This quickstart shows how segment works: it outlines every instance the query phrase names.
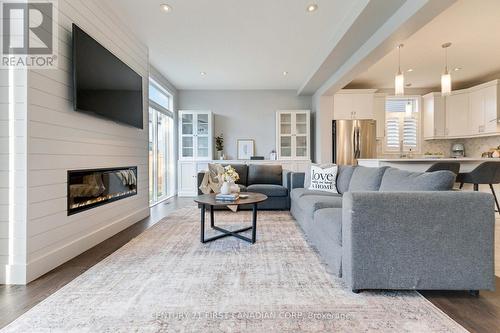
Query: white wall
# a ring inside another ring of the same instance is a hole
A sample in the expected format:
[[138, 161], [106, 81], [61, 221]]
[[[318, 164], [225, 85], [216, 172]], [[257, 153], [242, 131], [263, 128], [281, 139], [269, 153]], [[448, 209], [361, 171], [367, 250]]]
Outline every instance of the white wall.
[[296, 91], [288, 90], [179, 90], [179, 110], [211, 110], [215, 116], [215, 136], [223, 133], [224, 137], [225, 154], [228, 159], [237, 159], [237, 139], [255, 139], [255, 155], [261, 155], [267, 159], [271, 150], [276, 149], [275, 136], [276, 130], [275, 111], [282, 109], [304, 109], [311, 110], [311, 96], [297, 96]]
[[[27, 244], [26, 273], [24, 279], [19, 278], [13, 283], [24, 283], [32, 280], [143, 218], [149, 215], [148, 198], [148, 130], [147, 122], [148, 60], [148, 49], [98, 0], [59, 0], [59, 70], [29, 70], [28, 75], [27, 101], [28, 105], [27, 134], [27, 195], [25, 199], [27, 204], [26, 232]], [[144, 130], [123, 125], [82, 113], [73, 111], [72, 100], [71, 61], [71, 25], [74, 22], [143, 77], [144, 97]], [[68, 217], [66, 207], [67, 170], [87, 168], [116, 167], [138, 166], [138, 195], [118, 201]]]

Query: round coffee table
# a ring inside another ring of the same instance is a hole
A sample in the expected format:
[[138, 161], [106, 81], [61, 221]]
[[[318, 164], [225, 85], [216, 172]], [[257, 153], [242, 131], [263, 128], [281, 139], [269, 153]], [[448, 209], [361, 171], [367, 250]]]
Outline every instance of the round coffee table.
[[[248, 195], [248, 198], [240, 198], [235, 201], [224, 201], [216, 200], [215, 194], [210, 194], [200, 195], [195, 198], [194, 201], [201, 205], [201, 228], [200, 239], [202, 243], [213, 241], [224, 237], [233, 236], [248, 242], [255, 243], [256, 239], [257, 217], [258, 203], [265, 201], [268, 197], [262, 193], [241, 192], [240, 195]], [[232, 231], [231, 231], [215, 226], [214, 219], [214, 207], [219, 206], [238, 205], [246, 205], [249, 204], [253, 205], [252, 226]], [[208, 238], [205, 238], [205, 212], [208, 205], [210, 212], [210, 224], [211, 228], [222, 233], [222, 234]], [[252, 229], [252, 238], [245, 237], [239, 234], [240, 233]]]

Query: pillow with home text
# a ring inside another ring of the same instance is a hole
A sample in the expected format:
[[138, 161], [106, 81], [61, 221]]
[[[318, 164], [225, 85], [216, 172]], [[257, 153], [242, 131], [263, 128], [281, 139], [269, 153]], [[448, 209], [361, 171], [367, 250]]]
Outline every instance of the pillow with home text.
[[322, 165], [316, 165], [312, 164], [310, 171], [310, 181], [309, 190], [323, 191], [333, 193], [338, 193], [336, 185], [336, 181], [338, 169], [338, 166], [334, 164], [330, 164], [326, 166]]

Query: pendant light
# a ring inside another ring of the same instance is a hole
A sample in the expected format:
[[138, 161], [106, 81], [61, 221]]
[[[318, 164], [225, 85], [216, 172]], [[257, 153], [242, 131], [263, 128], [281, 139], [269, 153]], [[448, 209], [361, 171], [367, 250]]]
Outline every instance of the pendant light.
[[400, 55], [401, 49], [404, 45], [402, 44], [397, 45], [398, 51], [398, 72], [396, 73], [395, 80], [395, 95], [398, 96], [403, 96], [404, 94], [404, 76], [401, 70], [400, 65]]
[[448, 70], [447, 57], [447, 50], [452, 44], [449, 42], [442, 44], [442, 48], [444, 49], [445, 55], [445, 66], [444, 71], [441, 77], [441, 90], [442, 96], [446, 96], [451, 94], [452, 87], [450, 86], [452, 85], [451, 80], [451, 76]]

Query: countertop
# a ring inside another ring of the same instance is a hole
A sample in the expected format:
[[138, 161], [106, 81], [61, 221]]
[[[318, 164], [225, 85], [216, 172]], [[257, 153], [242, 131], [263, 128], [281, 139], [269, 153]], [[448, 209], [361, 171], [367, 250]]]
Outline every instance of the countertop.
[[358, 161], [368, 161], [391, 162], [399, 162], [403, 163], [414, 162], [427, 162], [442, 161], [444, 162], [449, 161], [465, 162], [488, 161], [495, 161], [500, 162], [500, 158], [471, 158], [467, 157], [461, 158], [452, 158], [448, 157], [444, 158], [425, 158], [420, 157], [416, 158], [382, 158], [362, 159], [358, 159]]

